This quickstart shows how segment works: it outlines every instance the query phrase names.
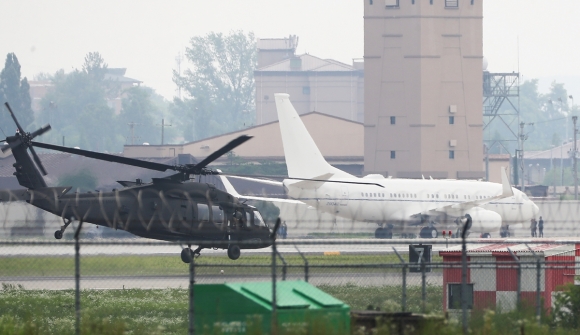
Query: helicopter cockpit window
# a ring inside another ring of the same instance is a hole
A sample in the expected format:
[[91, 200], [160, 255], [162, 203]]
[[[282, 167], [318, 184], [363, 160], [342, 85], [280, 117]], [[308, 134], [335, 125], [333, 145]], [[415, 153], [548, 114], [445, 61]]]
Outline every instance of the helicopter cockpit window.
[[218, 206], [212, 206], [212, 212], [213, 222], [216, 224], [223, 224], [224, 220], [224, 213], [222, 209]]
[[202, 222], [203, 221], [209, 221], [209, 210], [208, 205], [204, 204], [197, 204], [198, 221]]
[[266, 225], [261, 215], [258, 211], [254, 211], [254, 225], [262, 227], [266, 227]]

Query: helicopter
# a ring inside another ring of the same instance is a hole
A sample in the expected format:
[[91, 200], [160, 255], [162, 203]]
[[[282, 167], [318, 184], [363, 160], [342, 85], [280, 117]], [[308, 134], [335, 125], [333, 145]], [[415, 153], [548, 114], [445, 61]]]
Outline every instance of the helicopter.
[[[35, 137], [39, 136], [52, 129], [48, 123], [32, 133], [24, 131], [9, 105], [4, 103], [17, 127], [16, 135], [6, 137], [2, 152], [13, 150], [15, 175], [20, 185], [27, 189], [14, 192], [0, 192], [0, 201], [23, 200], [36, 207], [61, 217], [64, 223], [54, 234], [55, 239], [61, 239], [67, 227], [75, 220], [127, 231], [137, 236], [166, 241], [201, 241], [196, 249], [192, 251], [190, 242], [181, 252], [182, 262], [189, 263], [193, 256], [199, 256], [202, 248], [227, 249], [227, 256], [234, 261], [240, 257], [241, 249], [257, 249], [271, 246], [275, 235], [266, 224], [258, 210], [252, 206], [239, 201], [237, 197], [216, 188], [213, 184], [196, 182], [194, 175], [216, 175], [221, 172], [207, 168], [208, 164], [247, 141], [252, 136], [243, 135], [231, 141], [196, 164], [170, 165], [33, 141]], [[105, 192], [69, 193], [72, 187], [48, 187], [43, 177], [48, 174], [33, 147], [60, 151], [92, 158], [159, 171], [173, 170], [178, 173], [162, 178], [152, 178], [151, 182], [145, 183], [140, 179], [133, 181], [117, 181], [123, 188]]]

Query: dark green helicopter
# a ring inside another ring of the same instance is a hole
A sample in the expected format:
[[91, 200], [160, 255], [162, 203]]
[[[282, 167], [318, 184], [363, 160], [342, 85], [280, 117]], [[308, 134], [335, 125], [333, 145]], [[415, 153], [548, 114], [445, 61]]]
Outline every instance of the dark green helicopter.
[[[227, 249], [228, 258], [238, 260], [242, 249], [266, 248], [272, 244], [273, 235], [256, 208], [241, 202], [229, 193], [216, 189], [214, 184], [195, 182], [191, 175], [214, 175], [220, 172], [206, 168], [208, 164], [250, 139], [246, 134], [233, 140], [197, 164], [169, 165], [32, 141], [52, 128], [48, 124], [31, 133], [26, 133], [18, 122], [9, 105], [5, 104], [18, 128], [16, 134], [5, 139], [7, 144], [1, 148], [2, 152], [11, 149], [16, 161], [14, 174], [19, 182], [26, 190], [0, 193], [1, 201], [23, 200], [37, 207], [61, 217], [64, 224], [54, 235], [56, 239], [61, 239], [66, 228], [75, 220], [127, 231], [137, 236], [168, 241], [202, 241], [193, 252], [190, 244], [180, 252], [182, 260], [187, 263], [192, 255], [199, 255], [203, 248], [218, 248]], [[151, 183], [144, 183], [140, 180], [132, 181], [119, 181], [123, 188], [109, 192], [67, 193], [72, 187], [48, 187], [43, 178], [47, 173], [33, 147], [49, 149], [159, 171], [173, 170], [178, 172], [165, 178], [153, 178]], [[26, 150], [30, 150], [33, 161]]]

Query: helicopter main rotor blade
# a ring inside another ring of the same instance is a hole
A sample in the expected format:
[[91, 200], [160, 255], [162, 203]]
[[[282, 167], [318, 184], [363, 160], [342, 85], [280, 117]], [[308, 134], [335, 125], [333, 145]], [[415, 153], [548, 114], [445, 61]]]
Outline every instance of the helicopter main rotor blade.
[[50, 130], [51, 130], [51, 128], [50, 124], [46, 124], [37, 130], [31, 133], [30, 136], [31, 139], [41, 135]]
[[42, 175], [47, 175], [47, 173], [41, 161], [32, 146], [29, 147], [29, 148], [35, 162], [40, 171], [41, 171]]
[[20, 133], [23, 135], [26, 133], [19, 123], [10, 107], [8, 102], [5, 102], [5, 105], [9, 112], [17, 127]]
[[196, 163], [194, 169], [201, 169], [205, 167], [226, 153], [232, 150], [243, 143], [252, 138], [252, 136], [246, 135], [242, 135], [226, 144], [221, 148], [211, 154], [197, 164]]
[[37, 147], [69, 153], [87, 157], [106, 161], [119, 163], [139, 167], [163, 172], [169, 169], [176, 170], [175, 166], [153, 162], [149, 162], [137, 159], [118, 156], [110, 154], [101, 153], [80, 149], [66, 147], [55, 145], [32, 141], [32, 145]]

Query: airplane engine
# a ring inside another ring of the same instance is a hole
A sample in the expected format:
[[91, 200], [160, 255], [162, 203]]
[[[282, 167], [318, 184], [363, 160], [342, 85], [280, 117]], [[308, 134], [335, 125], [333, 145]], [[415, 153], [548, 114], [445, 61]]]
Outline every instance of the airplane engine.
[[472, 220], [472, 225], [469, 231], [471, 232], [484, 233], [488, 233], [492, 232], [499, 231], [502, 224], [502, 219], [501, 215], [493, 211], [488, 210], [478, 207], [476, 207], [469, 210], [464, 214], [471, 216]]

